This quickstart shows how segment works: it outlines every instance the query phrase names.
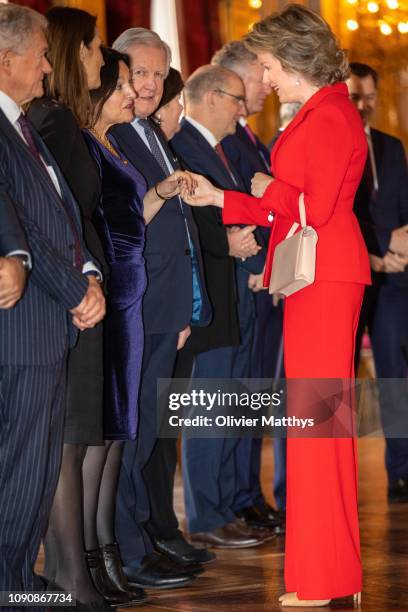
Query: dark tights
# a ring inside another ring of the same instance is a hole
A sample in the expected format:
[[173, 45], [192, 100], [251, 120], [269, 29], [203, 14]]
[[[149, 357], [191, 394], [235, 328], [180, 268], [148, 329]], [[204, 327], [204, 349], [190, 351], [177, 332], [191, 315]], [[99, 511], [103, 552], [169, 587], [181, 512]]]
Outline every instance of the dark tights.
[[89, 574], [84, 555], [84, 550], [91, 550], [115, 541], [114, 532], [114, 516], [116, 492], [120, 468], [123, 443], [119, 441], [107, 441], [104, 446], [87, 447], [83, 445], [64, 444], [59, 480], [50, 516], [48, 529], [44, 541], [45, 557], [44, 574], [46, 578], [65, 590], [75, 592], [76, 598], [84, 604], [102, 599], [94, 587]]

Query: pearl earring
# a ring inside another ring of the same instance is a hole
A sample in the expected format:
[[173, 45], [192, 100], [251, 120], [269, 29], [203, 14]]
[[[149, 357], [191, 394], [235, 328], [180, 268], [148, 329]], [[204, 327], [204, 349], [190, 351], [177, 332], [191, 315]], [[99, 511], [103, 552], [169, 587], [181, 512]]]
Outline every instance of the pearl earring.
[[298, 78], [296, 78], [295, 83], [298, 87], [301, 83], [300, 79]]

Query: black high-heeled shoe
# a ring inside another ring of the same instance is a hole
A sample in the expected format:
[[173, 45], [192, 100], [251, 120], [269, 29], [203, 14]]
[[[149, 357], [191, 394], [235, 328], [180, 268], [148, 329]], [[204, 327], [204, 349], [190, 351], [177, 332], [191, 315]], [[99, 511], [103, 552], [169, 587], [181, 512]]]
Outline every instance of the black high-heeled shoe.
[[123, 571], [121, 558], [117, 542], [100, 547], [105, 567], [107, 574], [117, 590], [117, 591], [129, 594], [132, 599], [132, 604], [144, 603], [146, 600], [146, 595], [143, 589], [130, 585]]
[[94, 549], [96, 550], [85, 551], [85, 558], [94, 585], [97, 590], [111, 606], [120, 607], [132, 606], [132, 598], [130, 594], [119, 590], [116, 587], [112, 582], [106, 571], [101, 549]]

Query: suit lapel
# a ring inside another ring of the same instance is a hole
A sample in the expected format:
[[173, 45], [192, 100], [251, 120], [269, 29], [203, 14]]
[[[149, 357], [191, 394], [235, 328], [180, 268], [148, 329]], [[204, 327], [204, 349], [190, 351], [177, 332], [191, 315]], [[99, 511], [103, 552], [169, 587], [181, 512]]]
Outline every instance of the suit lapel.
[[[134, 127], [130, 125], [122, 126], [129, 129], [124, 129], [122, 134], [126, 135], [126, 140], [128, 145], [134, 152], [138, 160], [137, 168], [139, 168], [140, 163], [149, 165], [150, 166], [153, 164], [155, 168], [155, 174], [160, 174], [163, 179], [166, 177], [162, 168], [155, 158], [150, 149], [145, 143]], [[156, 134], [155, 125], [151, 124]]]
[[[40, 181], [49, 194], [54, 204], [59, 207], [60, 205], [58, 195], [55, 189], [50, 189], [50, 179], [45, 167], [36, 160], [21, 137], [5, 116], [3, 112], [0, 109], [2, 127], [4, 131], [12, 141], [19, 151], [25, 161], [35, 172], [39, 181]], [[33, 129], [34, 138], [37, 145], [39, 137]], [[43, 147], [38, 148], [42, 155]]]
[[[195, 142], [197, 151], [199, 153], [201, 164], [204, 169], [205, 165], [209, 168], [208, 172], [213, 175], [215, 174], [220, 185], [224, 185], [224, 188], [235, 190], [238, 185], [234, 185], [232, 178], [219, 157], [213, 148], [208, 142], [193, 125], [184, 119], [183, 119], [181, 123], [183, 130], [188, 133]], [[205, 154], [202, 153], [204, 150]]]
[[377, 173], [378, 179], [379, 179], [381, 172], [382, 165], [384, 154], [384, 140], [381, 133], [377, 130], [371, 128], [370, 133], [371, 131], [371, 138], [373, 146], [374, 156]]
[[276, 156], [280, 148], [296, 127], [301, 124], [309, 112], [318, 106], [323, 99], [329, 95], [333, 94], [348, 95], [347, 86], [343, 83], [334, 83], [336, 84], [326, 86], [317, 91], [303, 106], [284, 130], [280, 137], [278, 138], [273, 147], [272, 152], [272, 165], [274, 168]]

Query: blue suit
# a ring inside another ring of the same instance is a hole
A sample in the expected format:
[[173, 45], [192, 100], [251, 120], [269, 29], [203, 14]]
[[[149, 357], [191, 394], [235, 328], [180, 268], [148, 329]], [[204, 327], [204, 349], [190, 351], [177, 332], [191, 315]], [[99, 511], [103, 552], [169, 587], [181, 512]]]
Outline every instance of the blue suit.
[[[263, 264], [260, 256], [249, 258], [245, 263], [236, 261], [234, 270], [233, 261], [229, 254], [226, 232], [216, 211], [209, 207], [206, 211], [194, 211], [199, 228], [210, 296], [213, 300], [214, 320], [206, 332], [207, 339], [214, 337], [213, 345], [209, 347], [205, 339], [201, 338], [201, 350], [196, 338], [192, 337], [191, 343], [196, 353], [193, 377], [198, 378], [243, 378], [249, 376], [250, 350], [255, 312], [253, 296], [247, 285], [249, 271], [261, 272]], [[194, 439], [184, 438], [183, 443], [183, 465], [184, 487], [188, 530], [193, 533], [210, 531], [236, 519], [233, 509], [235, 490], [235, 449], [238, 439]], [[231, 165], [232, 177], [214, 149], [194, 126], [185, 119], [181, 123], [181, 131], [172, 139], [171, 144], [185, 167], [207, 177], [220, 188], [244, 191], [244, 185], [236, 169]], [[234, 317], [234, 310], [225, 292], [235, 274], [236, 283], [235, 311], [238, 319], [240, 337], [238, 346], [233, 333], [226, 337], [226, 328]], [[224, 330], [218, 326], [220, 319], [223, 323]], [[217, 334], [212, 333], [217, 328]]]
[[75, 344], [78, 331], [73, 325], [68, 311], [79, 304], [87, 291], [88, 283], [82, 272], [74, 267], [72, 224], [75, 224], [84, 260], [91, 260], [81, 240], [81, 223], [78, 208], [55, 162], [38, 135], [32, 130], [36, 146], [45, 163], [53, 168], [61, 188], [63, 202], [52, 185], [46, 170], [36, 159], [4, 114], [0, 110], [0, 202], [14, 206], [25, 234], [33, 265], [24, 295], [13, 309], [0, 311], [0, 411], [2, 418], [0, 435], [0, 590], [27, 590], [37, 588], [33, 571], [41, 539], [45, 529], [57, 481], [61, 451], [64, 410], [64, 368], [66, 351]]
[[[249, 375], [253, 378], [270, 378], [283, 375], [281, 369], [276, 373], [277, 361], [279, 356], [283, 324], [283, 314], [281, 302], [277, 307], [273, 306], [271, 297], [266, 290], [254, 294], [256, 316], [251, 345], [251, 365]], [[248, 438], [241, 440], [236, 449], [237, 476], [234, 508], [235, 512], [254, 505], [262, 506], [265, 502], [260, 483], [262, 439]], [[236, 167], [243, 180], [246, 192], [251, 193], [251, 180], [256, 172], [270, 173], [269, 151], [256, 135], [254, 135], [255, 143], [242, 126], [238, 123], [236, 133], [223, 139], [222, 144], [228, 160]], [[279, 509], [285, 510], [286, 500], [286, 444], [284, 439], [276, 438], [274, 442], [274, 496]], [[265, 256], [269, 238], [270, 230], [265, 228], [257, 228], [256, 233], [258, 241], [264, 248], [262, 252]], [[258, 273], [262, 271], [264, 261]]]
[[[211, 317], [211, 308], [206, 293], [197, 229], [189, 206], [185, 205], [176, 197], [167, 201], [146, 228], [144, 257], [146, 261], [147, 288], [143, 301], [143, 313], [145, 340], [139, 405], [140, 422], [137, 442], [125, 442], [117, 498], [116, 533], [124, 565], [140, 566], [144, 556], [152, 551], [151, 540], [175, 539], [179, 536], [178, 521], [173, 508], [173, 493], [177, 456], [176, 440], [157, 437], [157, 386], [158, 378], [172, 378], [177, 350], [178, 333], [191, 323], [193, 304], [193, 287], [192, 264], [189, 235], [197, 257], [202, 303], [198, 325], [206, 325]], [[114, 127], [113, 133], [120, 147], [134, 166], [144, 175], [149, 189], [165, 178], [164, 171], [134, 128], [126, 124]], [[151, 123], [167, 157], [175, 169], [179, 167], [161, 132]]]
[[[401, 378], [401, 385], [406, 385], [405, 390], [396, 385], [380, 385], [379, 392], [381, 416], [386, 442], [386, 467], [390, 483], [402, 478], [408, 478], [408, 439], [396, 437], [401, 430], [407, 431], [407, 418], [406, 401], [408, 390], [407, 375], [408, 319], [408, 267], [401, 273], [372, 273], [373, 285], [366, 288], [357, 336], [356, 367], [358, 366], [359, 352], [364, 328], [368, 326], [373, 352], [377, 379]], [[408, 223], [408, 175], [405, 153], [401, 141], [378, 130], [370, 129], [378, 178], [378, 193], [374, 192], [366, 171], [356, 195], [354, 209], [360, 224], [369, 253], [380, 256], [385, 254], [389, 246], [392, 230]], [[387, 430], [391, 436], [387, 438]]]

